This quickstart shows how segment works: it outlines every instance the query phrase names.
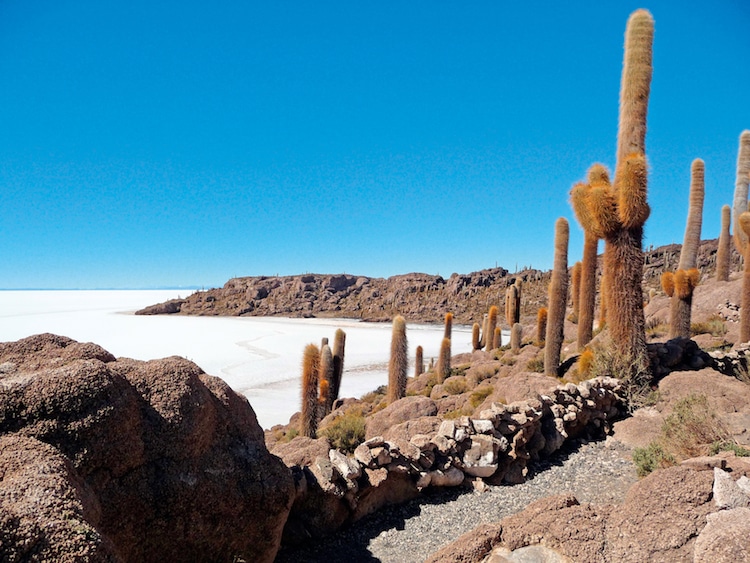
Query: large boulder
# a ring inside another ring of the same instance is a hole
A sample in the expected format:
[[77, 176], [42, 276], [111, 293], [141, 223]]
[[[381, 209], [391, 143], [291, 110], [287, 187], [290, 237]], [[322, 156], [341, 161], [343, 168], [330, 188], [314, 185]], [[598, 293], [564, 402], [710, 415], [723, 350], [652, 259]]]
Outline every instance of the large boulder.
[[409, 396], [396, 401], [390, 404], [384, 409], [369, 417], [366, 423], [366, 438], [369, 439], [376, 436], [382, 436], [390, 428], [398, 424], [416, 419], [422, 417], [431, 417], [437, 415], [438, 409], [434, 401], [429, 398], [421, 396]]
[[[101, 347], [47, 334], [0, 345], [0, 476], [0, 499], [5, 517], [0, 518], [0, 560], [22, 560], [29, 552], [38, 560], [98, 560], [145, 561], [184, 560], [227, 561], [239, 556], [254, 561], [273, 561], [294, 495], [294, 484], [288, 467], [266, 450], [263, 433], [247, 400], [233, 392], [222, 380], [206, 375], [194, 363], [175, 357], [147, 362], [115, 358]], [[43, 491], [49, 502], [38, 503], [34, 491]]]

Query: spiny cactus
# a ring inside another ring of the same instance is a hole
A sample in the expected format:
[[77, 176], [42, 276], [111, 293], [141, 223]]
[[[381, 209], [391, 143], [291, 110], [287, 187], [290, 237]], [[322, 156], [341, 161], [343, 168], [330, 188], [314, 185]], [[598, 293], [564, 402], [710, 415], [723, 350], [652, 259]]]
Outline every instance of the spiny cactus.
[[677, 337], [690, 338], [691, 313], [693, 290], [697, 284], [700, 276], [696, 268], [702, 223], [702, 213], [704, 197], [704, 187], [705, 167], [702, 159], [695, 159], [691, 166], [691, 180], [688, 217], [678, 269], [673, 278], [674, 291], [671, 297], [671, 306], [669, 338]]
[[506, 295], [505, 312], [506, 322], [510, 328], [516, 323], [520, 321], [521, 297], [523, 285], [520, 279], [516, 279], [515, 283], [506, 289]]
[[590, 199], [595, 199], [594, 195], [606, 190], [610, 184], [608, 171], [602, 164], [595, 164], [590, 167], [587, 176], [587, 183], [576, 185], [571, 192], [571, 201], [576, 216], [584, 231], [583, 259], [581, 263], [580, 288], [574, 295], [578, 293], [577, 343], [580, 350], [592, 340], [596, 295], [596, 281], [598, 256], [598, 241], [605, 235], [592, 215], [589, 208], [594, 206]]
[[582, 263], [578, 260], [571, 269], [571, 285], [572, 307], [572, 321], [577, 323], [579, 318], [580, 294], [582, 271]]
[[415, 373], [415, 377], [419, 377], [424, 371], [423, 348], [420, 344], [416, 349]]
[[730, 244], [731, 237], [729, 232], [731, 220], [731, 210], [729, 205], [723, 205], [721, 212], [721, 227], [716, 258], [716, 281], [729, 281], [731, 251]]
[[502, 345], [502, 331], [500, 327], [496, 327], [494, 331], [493, 338], [493, 342], [492, 349], [496, 349], [501, 347]]
[[483, 349], [487, 344], [488, 336], [489, 316], [486, 312], [483, 317], [483, 321], [481, 334], [479, 343], [481, 347], [478, 349]]
[[388, 402], [392, 403], [404, 397], [406, 392], [408, 362], [407, 349], [406, 324], [405, 319], [399, 315], [394, 318], [393, 323], [390, 359], [389, 363], [388, 396]]
[[516, 354], [520, 352], [523, 329], [522, 325], [519, 323], [515, 323], [511, 330], [511, 349], [512, 353]]
[[741, 134], [739, 140], [739, 145], [736, 169], [736, 179], [732, 210], [735, 222], [733, 235], [735, 247], [739, 253], [744, 255], [744, 250], [747, 245], [748, 240], [748, 236], [739, 225], [739, 219], [741, 214], [748, 211], [748, 189], [750, 181], [750, 130], [744, 130]]
[[318, 377], [320, 366], [320, 352], [318, 348], [315, 344], [308, 344], [304, 350], [302, 364], [302, 398], [300, 424], [300, 434], [310, 438], [315, 438], [317, 429], [318, 401]]
[[341, 329], [337, 329], [334, 336], [333, 357], [333, 372], [330, 384], [331, 385], [330, 392], [333, 404], [339, 397], [340, 389], [342, 379], [345, 353], [346, 333]]
[[333, 387], [332, 383], [334, 367], [333, 362], [333, 355], [330, 347], [327, 343], [322, 346], [320, 352], [319, 375], [320, 397], [320, 403], [322, 406], [322, 417], [331, 412], [332, 406], [335, 399], [332, 394]]
[[743, 250], [744, 265], [740, 312], [740, 342], [743, 343], [750, 341], [750, 243], [747, 242], [750, 235], [750, 212], [744, 211], [739, 217], [735, 224], [737, 229], [741, 229], [746, 234]]
[[538, 308], [537, 319], [537, 337], [536, 344], [541, 347], [545, 346], [546, 330], [548, 314], [548, 309], [544, 307]]
[[494, 342], [494, 335], [497, 324], [498, 310], [497, 306], [494, 305], [489, 308], [488, 316], [487, 329], [485, 335], [486, 347], [486, 351], [490, 352], [493, 348]]
[[450, 339], [452, 336], [452, 331], [453, 313], [449, 312], [445, 314], [444, 323], [444, 338]]
[[[616, 360], [633, 379], [632, 383], [639, 387], [649, 379], [642, 291], [643, 254], [642, 250], [643, 226], [650, 212], [647, 202], [647, 172], [645, 152], [646, 119], [652, 69], [653, 18], [647, 10], [636, 10], [630, 17], [627, 23], [621, 88], [617, 150], [614, 184], [605, 183], [598, 189], [579, 184], [571, 194], [577, 217], [582, 215], [591, 223], [590, 228], [598, 230], [605, 240], [604, 267], [607, 284], [605, 295], [611, 341], [616, 353]], [[584, 208], [580, 215], [578, 207]]]
[[555, 225], [554, 258], [552, 274], [549, 289], [548, 317], [545, 341], [545, 347], [544, 370], [546, 375], [557, 376], [557, 372], [560, 362], [560, 355], [562, 346], [568, 284], [568, 274], [567, 259], [569, 232], [568, 221], [562, 217], [557, 220]]
[[446, 378], [450, 376], [451, 368], [451, 340], [447, 338], [442, 338], [441, 345], [436, 367], [437, 383], [443, 383]]

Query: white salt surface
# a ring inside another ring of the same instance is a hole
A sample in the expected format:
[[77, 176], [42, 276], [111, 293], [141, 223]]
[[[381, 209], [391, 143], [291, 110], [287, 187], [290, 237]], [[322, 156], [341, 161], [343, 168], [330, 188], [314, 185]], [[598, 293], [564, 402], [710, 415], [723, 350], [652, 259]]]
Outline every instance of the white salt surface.
[[[386, 383], [391, 330], [390, 324], [370, 323], [341, 319], [304, 319], [236, 317], [136, 316], [131, 312], [146, 306], [190, 293], [178, 290], [109, 291], [0, 291], [0, 341], [13, 341], [35, 334], [47, 332], [63, 335], [82, 342], [90, 341], [100, 345], [116, 356], [145, 360], [177, 355], [195, 361], [206, 373], [221, 377], [235, 390], [247, 396], [263, 428], [287, 423], [291, 415], [299, 409], [301, 357], [304, 346], [310, 342], [318, 344], [326, 336], [332, 344], [336, 328], [342, 328], [347, 334], [341, 397], [358, 397]], [[443, 333], [442, 325], [407, 324], [407, 336], [411, 360], [417, 345], [423, 346], [425, 361], [437, 356]], [[471, 331], [469, 327], [453, 326], [452, 354], [471, 351]]]

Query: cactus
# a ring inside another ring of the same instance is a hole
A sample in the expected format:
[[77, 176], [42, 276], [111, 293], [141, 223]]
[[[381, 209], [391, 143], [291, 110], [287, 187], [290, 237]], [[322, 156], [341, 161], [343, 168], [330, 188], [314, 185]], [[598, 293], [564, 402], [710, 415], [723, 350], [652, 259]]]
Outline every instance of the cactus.
[[517, 279], [515, 283], [507, 288], [506, 291], [505, 312], [506, 322], [510, 328], [516, 323], [520, 321], [520, 310], [522, 287], [522, 283], [520, 279]]
[[580, 306], [580, 292], [582, 272], [582, 264], [579, 260], [573, 266], [571, 270], [571, 283], [572, 305], [572, 315], [571, 320], [576, 323], [578, 322]]
[[[745, 235], [745, 241], [743, 249], [743, 262], [744, 260], [743, 279], [740, 312], [740, 342], [743, 343], [750, 341], [750, 243], [747, 242], [750, 235], [750, 212], [745, 211], [741, 213], [735, 224], [737, 229], [741, 229]], [[735, 242], [737, 241], [737, 237], [735, 237]]]
[[502, 345], [502, 331], [500, 327], [496, 327], [494, 331], [493, 338], [493, 342], [492, 349], [496, 349], [501, 347]]
[[424, 373], [423, 347], [420, 345], [416, 347], [415, 360], [415, 377], [418, 377]]
[[334, 400], [332, 393], [333, 388], [332, 383], [334, 367], [333, 362], [333, 355], [330, 346], [326, 343], [321, 347], [320, 351], [319, 374], [318, 378], [320, 389], [320, 403], [322, 406], [322, 416], [328, 415], [331, 411]]
[[733, 235], [735, 246], [738, 252], [744, 256], [745, 247], [747, 246], [748, 236], [739, 225], [739, 219], [741, 214], [748, 211], [748, 187], [750, 180], [750, 130], [745, 130], [740, 134], [737, 164], [736, 169], [736, 179], [732, 210], [735, 222]]
[[730, 237], [731, 209], [729, 205], [722, 206], [721, 221], [721, 227], [716, 258], [716, 281], [729, 281], [731, 251], [730, 246]]
[[702, 222], [702, 214], [704, 195], [704, 187], [705, 167], [703, 161], [695, 158], [691, 166], [691, 180], [688, 218], [678, 268], [673, 277], [674, 290], [671, 296], [671, 308], [669, 338], [679, 337], [690, 338], [691, 313], [693, 290], [699, 281], [699, 274], [696, 269]]
[[388, 381], [388, 402], [392, 403], [404, 397], [406, 392], [408, 361], [407, 351], [408, 349], [406, 333], [406, 324], [405, 319], [399, 315], [394, 318], [393, 323], [390, 359], [388, 372], [389, 376]]
[[337, 329], [334, 336], [333, 357], [333, 372], [330, 384], [330, 393], [332, 397], [332, 404], [339, 398], [340, 387], [342, 379], [345, 353], [346, 333], [341, 329]]
[[485, 332], [485, 337], [486, 351], [490, 351], [493, 349], [495, 329], [497, 325], [498, 307], [493, 305], [489, 310], [487, 324], [487, 328]]
[[321, 351], [323, 347], [327, 345], [329, 345], [329, 340], [327, 337], [323, 337], [321, 340], [320, 350], [321, 348]]
[[537, 319], [537, 339], [536, 344], [541, 347], [545, 346], [546, 330], [548, 314], [548, 309], [544, 307], [538, 308]]
[[560, 362], [560, 356], [563, 338], [564, 322], [567, 299], [568, 279], [567, 254], [568, 250], [569, 228], [567, 220], [561, 217], [556, 221], [554, 246], [555, 250], [552, 274], [549, 290], [548, 320], [546, 329], [545, 346], [544, 371], [546, 375], [557, 376], [557, 372]]
[[480, 348], [478, 349], [483, 349], [487, 344], [487, 340], [489, 321], [489, 316], [486, 312], [483, 317], [483, 322], [480, 340], [479, 341]]
[[300, 434], [310, 438], [315, 438], [317, 429], [318, 401], [318, 376], [320, 367], [320, 352], [318, 348], [315, 344], [308, 344], [304, 350], [302, 365], [302, 405], [300, 421]]
[[620, 96], [620, 104], [615, 176], [613, 186], [602, 180], [597, 187], [580, 184], [574, 187], [571, 196], [576, 214], [587, 229], [597, 231], [605, 240], [604, 267], [607, 284], [603, 289], [611, 342], [616, 353], [615, 360], [632, 379], [633, 383], [640, 387], [649, 378], [642, 290], [643, 254], [642, 250], [643, 226], [650, 212], [647, 202], [647, 172], [645, 154], [646, 119], [652, 69], [653, 18], [647, 10], [638, 9], [630, 17], [627, 24]]
[[452, 335], [452, 329], [453, 313], [449, 312], [445, 314], [444, 323], [444, 338], [451, 339]]
[[512, 353], [516, 354], [520, 352], [523, 329], [522, 325], [519, 323], [515, 323], [511, 330], [511, 349]]
[[442, 338], [438, 359], [436, 365], [437, 383], [443, 383], [446, 378], [450, 376], [451, 368], [451, 340], [447, 338]]
[[474, 323], [472, 327], [472, 350], [480, 350], [481, 348], [480, 327], [478, 323]]

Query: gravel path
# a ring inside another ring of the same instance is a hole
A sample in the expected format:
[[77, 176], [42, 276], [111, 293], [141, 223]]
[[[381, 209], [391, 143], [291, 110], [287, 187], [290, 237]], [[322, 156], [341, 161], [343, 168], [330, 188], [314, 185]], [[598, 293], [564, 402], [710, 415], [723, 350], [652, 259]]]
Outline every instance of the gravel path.
[[532, 467], [533, 477], [522, 485], [490, 487], [488, 491], [482, 493], [453, 489], [426, 492], [419, 498], [399, 506], [385, 508], [333, 536], [318, 543], [291, 550], [282, 550], [276, 559], [277, 563], [323, 562], [374, 562], [395, 563], [418, 562], [482, 523], [494, 522], [522, 510], [533, 501], [549, 495], [570, 492], [582, 503], [616, 503], [621, 501], [628, 489], [637, 479], [629, 449], [617, 441], [610, 438], [604, 442], [579, 443], [568, 447], [553, 458]]

